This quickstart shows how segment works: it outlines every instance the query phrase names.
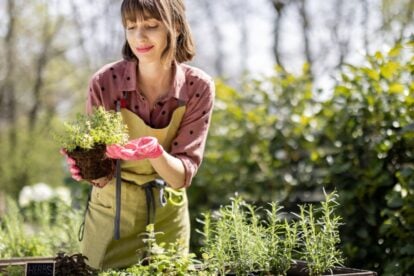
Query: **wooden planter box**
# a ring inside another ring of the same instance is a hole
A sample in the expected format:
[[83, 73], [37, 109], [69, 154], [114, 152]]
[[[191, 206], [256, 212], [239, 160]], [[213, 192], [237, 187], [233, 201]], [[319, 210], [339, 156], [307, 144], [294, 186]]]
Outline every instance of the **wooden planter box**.
[[5, 272], [6, 268], [10, 266], [15, 267], [20, 267], [24, 271], [25, 275], [31, 276], [44, 275], [54, 275], [54, 266], [55, 262], [54, 257], [24, 257], [20, 258], [0, 259], [0, 273]]

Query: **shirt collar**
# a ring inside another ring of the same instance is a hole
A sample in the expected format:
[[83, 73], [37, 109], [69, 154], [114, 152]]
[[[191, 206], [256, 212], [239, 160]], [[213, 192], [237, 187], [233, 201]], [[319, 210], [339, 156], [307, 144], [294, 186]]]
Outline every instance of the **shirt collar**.
[[[184, 69], [178, 62], [174, 61], [173, 67], [174, 73], [174, 77], [172, 89], [163, 99], [167, 99], [173, 97], [181, 101], [187, 102], [188, 98], [188, 92], [185, 85], [186, 78]], [[124, 73], [122, 77], [121, 88], [122, 91], [137, 91], [137, 82], [136, 78], [137, 68], [137, 61], [126, 61]]]

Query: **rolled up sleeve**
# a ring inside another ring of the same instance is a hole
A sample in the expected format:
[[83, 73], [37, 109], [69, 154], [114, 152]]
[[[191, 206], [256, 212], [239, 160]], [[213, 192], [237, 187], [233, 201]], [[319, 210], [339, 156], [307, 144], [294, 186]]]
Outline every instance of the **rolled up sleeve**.
[[211, 121], [211, 117], [214, 104], [215, 90], [215, 86], [213, 80], [202, 82], [195, 87], [195, 92], [193, 93], [186, 106], [186, 110], [176, 137], [173, 141], [170, 154], [180, 159], [182, 162], [185, 169], [185, 183], [183, 187], [189, 187], [202, 161], [204, 152], [205, 145]]

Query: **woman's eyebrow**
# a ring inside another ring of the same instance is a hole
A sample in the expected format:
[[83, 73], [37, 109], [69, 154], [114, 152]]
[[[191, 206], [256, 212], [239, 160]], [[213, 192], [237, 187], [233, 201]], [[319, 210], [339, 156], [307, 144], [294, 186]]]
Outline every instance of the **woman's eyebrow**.
[[[154, 21], [159, 22], [159, 20], [153, 17], [144, 17], [144, 20], [141, 22], [147, 22]], [[134, 24], [138, 18], [138, 16], [135, 20], [133, 19], [128, 19], [127, 18], [126, 23]]]

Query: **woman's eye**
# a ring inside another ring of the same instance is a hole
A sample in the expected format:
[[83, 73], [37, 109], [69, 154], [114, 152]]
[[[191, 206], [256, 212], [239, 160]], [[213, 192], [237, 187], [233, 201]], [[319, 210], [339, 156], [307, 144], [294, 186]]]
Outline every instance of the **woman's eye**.
[[127, 30], [132, 30], [136, 27], [132, 25], [131, 26], [127, 26]]
[[158, 24], [154, 24], [152, 25], [147, 25], [147, 28], [150, 29], [154, 29], [158, 27]]

